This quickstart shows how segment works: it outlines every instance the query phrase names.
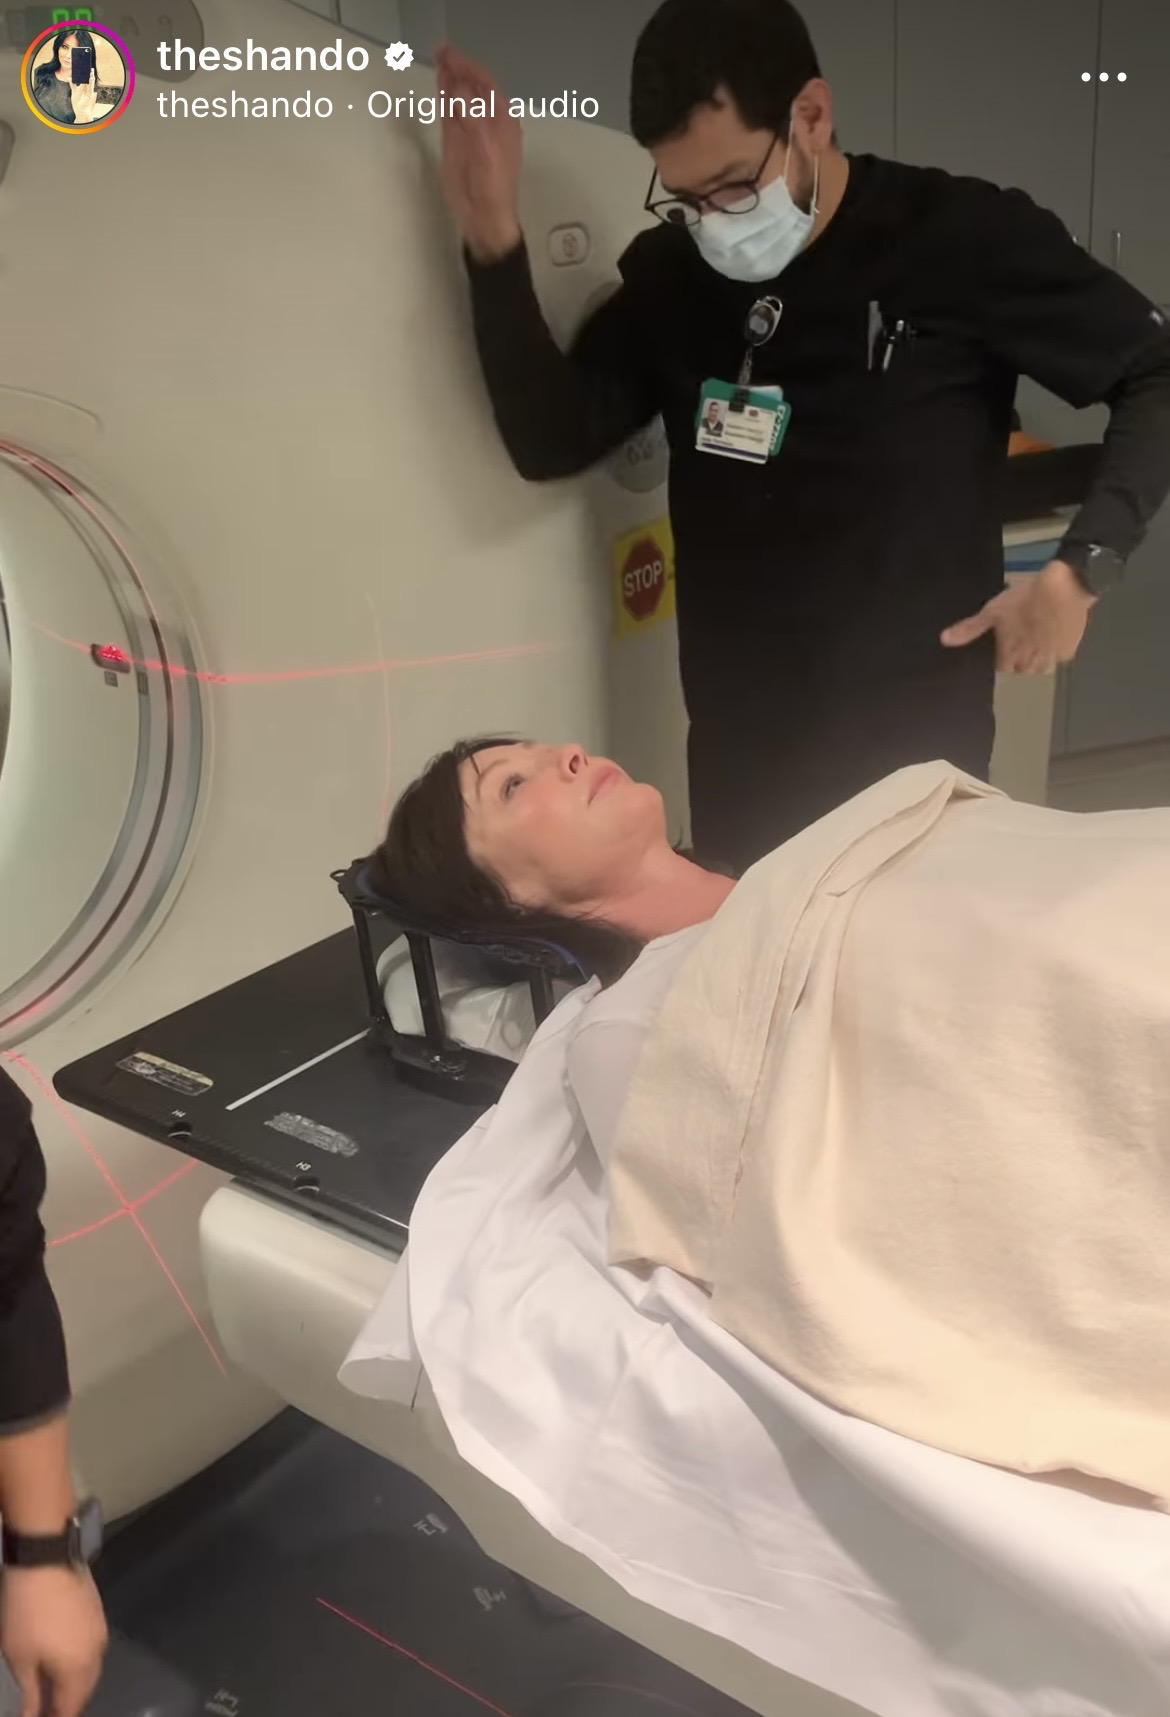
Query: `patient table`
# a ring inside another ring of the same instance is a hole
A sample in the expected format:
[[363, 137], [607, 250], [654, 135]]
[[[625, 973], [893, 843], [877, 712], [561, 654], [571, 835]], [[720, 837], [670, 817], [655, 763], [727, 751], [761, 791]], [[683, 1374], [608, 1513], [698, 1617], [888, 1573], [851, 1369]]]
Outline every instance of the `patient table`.
[[299, 1410], [414, 1473], [445, 1499], [492, 1558], [767, 1717], [856, 1717], [857, 1708], [763, 1663], [739, 1648], [634, 1599], [590, 1561], [558, 1543], [513, 1499], [460, 1459], [436, 1411], [420, 1399], [412, 1408], [361, 1398], [339, 1384], [337, 1370], [393, 1274], [406, 1239], [412, 1206], [431, 1168], [476, 1119], [477, 1108], [406, 1084], [383, 1049], [368, 1037], [369, 1012], [352, 934], [348, 929], [61, 1069], [53, 1083], [64, 1100], [205, 1162], [234, 1178], [208, 1201], [201, 1222], [201, 1249], [211, 1307], [221, 1341], [231, 1358]]
[[[470, 934], [421, 928], [367, 895], [359, 865], [334, 877], [354, 911], [356, 930], [333, 936], [61, 1070], [54, 1083], [65, 1100], [183, 1151], [234, 1177], [203, 1209], [200, 1243], [212, 1312], [227, 1353], [291, 1405], [412, 1473], [442, 1496], [492, 1558], [765, 1717], [855, 1717], [859, 1707], [787, 1672], [796, 1668], [895, 1717], [1162, 1717], [1170, 1687], [1170, 1520], [1088, 1492], [1042, 1485], [928, 1449], [828, 1409], [721, 1337], [675, 1277], [633, 1322], [611, 1304], [636, 1284], [606, 1272], [604, 1189], [572, 1207], [593, 1238], [572, 1251], [572, 1277], [542, 1237], [564, 1229], [564, 1162], [548, 1118], [559, 1114], [565, 1015], [547, 1023], [514, 1081], [512, 1063], [459, 1049], [447, 1036], [425, 940], [472, 941]], [[408, 1231], [411, 1316], [429, 1371], [410, 1363], [380, 1400], [354, 1393], [337, 1380], [355, 1342], [399, 1300]], [[384, 1008], [372, 924], [409, 932], [426, 1038], [401, 1038]], [[556, 950], [479, 949], [527, 972], [538, 1019]], [[535, 1436], [519, 1466], [501, 1454], [527, 1410]], [[531, 1416], [532, 1401], [557, 1403], [560, 1420]], [[537, 1465], [553, 1473], [554, 1494], [531, 1479]], [[458, 1329], [457, 1338], [435, 1340], [436, 1317]], [[433, 1401], [442, 1397], [465, 1461]], [[499, 1113], [474, 1126], [506, 1085]], [[515, 1199], [532, 1177], [540, 1196]], [[503, 1441], [483, 1439], [488, 1415]], [[561, 1287], [545, 1305], [550, 1269]]]

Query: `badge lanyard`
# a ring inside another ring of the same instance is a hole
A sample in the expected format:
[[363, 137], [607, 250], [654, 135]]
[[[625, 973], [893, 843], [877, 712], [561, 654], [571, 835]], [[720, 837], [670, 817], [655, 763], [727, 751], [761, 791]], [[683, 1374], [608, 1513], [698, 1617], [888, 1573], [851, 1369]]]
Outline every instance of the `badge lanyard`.
[[772, 338], [779, 324], [783, 309], [781, 301], [774, 297], [766, 297], [755, 301], [748, 313], [744, 327], [745, 350], [739, 373], [737, 387], [745, 391], [750, 386], [755, 352]]
[[762, 465], [779, 453], [791, 416], [791, 409], [778, 385], [752, 385], [752, 372], [756, 352], [772, 338], [781, 319], [783, 304], [776, 297], [764, 297], [753, 302], [744, 323], [745, 348], [736, 383], [732, 384], [712, 377], [703, 384], [695, 423], [696, 445], [699, 451]]

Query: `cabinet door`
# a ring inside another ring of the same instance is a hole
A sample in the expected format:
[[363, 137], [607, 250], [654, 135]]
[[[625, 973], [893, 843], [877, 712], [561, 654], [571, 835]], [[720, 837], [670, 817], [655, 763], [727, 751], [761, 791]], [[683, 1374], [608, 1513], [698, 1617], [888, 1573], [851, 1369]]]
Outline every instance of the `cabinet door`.
[[[1170, 222], [1167, 218], [1167, 177], [1170, 172], [1170, 10], [1166, 0], [1103, 0], [1101, 43], [1096, 65], [1098, 118], [1092, 240], [1095, 255], [1119, 271], [1164, 308], [1170, 303]], [[1075, 662], [1062, 675], [1054, 750], [1059, 754], [1074, 754], [1170, 738], [1170, 505], [1166, 505], [1153, 523], [1145, 544], [1132, 561], [1124, 584], [1095, 609], [1087, 638]]]
[[1058, 755], [1140, 744], [1170, 738], [1170, 507], [1168, 503], [1154, 520], [1145, 543], [1131, 561], [1124, 584], [1112, 592], [1094, 609], [1087, 636], [1075, 661], [1064, 673], [1053, 750]]
[[1002, 186], [1021, 188], [1060, 217], [1081, 242], [1087, 242], [1092, 201], [1094, 116], [1098, 84], [1082, 82], [1082, 73], [1096, 69], [1100, 0], [897, 0], [897, 152], [900, 160], [982, 178]]
[[1103, 0], [1101, 43], [1097, 72], [1108, 75], [1107, 82], [1098, 77], [1098, 121], [1093, 221], [1093, 248], [1099, 259], [1116, 268], [1157, 303], [1170, 302], [1170, 14], [1170, 0]]

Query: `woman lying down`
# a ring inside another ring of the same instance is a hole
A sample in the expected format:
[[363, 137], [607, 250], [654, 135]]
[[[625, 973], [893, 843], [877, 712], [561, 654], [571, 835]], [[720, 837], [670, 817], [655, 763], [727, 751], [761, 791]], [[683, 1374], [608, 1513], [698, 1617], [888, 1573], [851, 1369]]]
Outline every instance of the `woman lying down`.
[[611, 1263], [672, 1268], [704, 1288], [714, 1320], [793, 1382], [840, 1410], [940, 1449], [1028, 1474], [1070, 1470], [1132, 1486], [1170, 1509], [1170, 809], [1074, 815], [1018, 804], [941, 763], [906, 768], [859, 795], [754, 866], [738, 883], [704, 870], [670, 847], [660, 794], [578, 748], [487, 740], [447, 751], [402, 796], [374, 862], [378, 887], [419, 908], [486, 931], [542, 936], [577, 954], [603, 985], [580, 1016], [566, 1062], [572, 1093], [609, 1175]]

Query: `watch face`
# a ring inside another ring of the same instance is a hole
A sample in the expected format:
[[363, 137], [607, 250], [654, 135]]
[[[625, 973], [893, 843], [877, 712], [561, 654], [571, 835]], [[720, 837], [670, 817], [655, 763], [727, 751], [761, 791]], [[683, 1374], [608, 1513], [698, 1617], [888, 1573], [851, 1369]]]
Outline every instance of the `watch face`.
[[96, 1558], [102, 1548], [103, 1530], [103, 1519], [100, 1505], [94, 1498], [82, 1504], [76, 1519], [78, 1530], [80, 1558], [87, 1566]]
[[1100, 545], [1091, 545], [1084, 559], [1083, 569], [1074, 566], [1091, 592], [1097, 595], [1104, 594], [1120, 581], [1123, 575], [1125, 563], [1116, 552]]

